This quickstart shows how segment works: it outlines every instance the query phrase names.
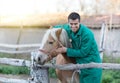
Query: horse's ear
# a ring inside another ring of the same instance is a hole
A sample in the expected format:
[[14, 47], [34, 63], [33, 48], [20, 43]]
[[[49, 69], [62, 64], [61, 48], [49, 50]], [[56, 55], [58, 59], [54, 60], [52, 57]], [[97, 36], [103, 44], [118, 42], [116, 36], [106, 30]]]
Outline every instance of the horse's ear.
[[56, 35], [59, 40], [60, 35], [62, 31], [62, 27], [60, 30], [59, 28], [56, 32]]

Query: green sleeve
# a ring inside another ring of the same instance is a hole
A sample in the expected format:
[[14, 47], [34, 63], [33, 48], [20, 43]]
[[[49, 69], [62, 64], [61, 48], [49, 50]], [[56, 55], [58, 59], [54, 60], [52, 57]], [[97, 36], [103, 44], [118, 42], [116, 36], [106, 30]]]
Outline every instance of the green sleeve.
[[68, 24], [63, 24], [59, 25], [53, 26], [53, 28], [64, 28], [62, 29], [66, 30], [67, 33], [70, 38], [70, 28]]
[[53, 28], [65, 28], [63, 26], [65, 25], [62, 24], [60, 25], [53, 26]]
[[67, 48], [67, 56], [72, 57], [86, 57], [88, 54], [88, 52], [89, 54], [92, 46], [92, 41], [94, 41], [92, 35], [91, 34], [87, 34], [82, 37], [83, 38], [81, 42], [83, 43], [81, 43], [81, 47], [82, 48], [78, 49]]

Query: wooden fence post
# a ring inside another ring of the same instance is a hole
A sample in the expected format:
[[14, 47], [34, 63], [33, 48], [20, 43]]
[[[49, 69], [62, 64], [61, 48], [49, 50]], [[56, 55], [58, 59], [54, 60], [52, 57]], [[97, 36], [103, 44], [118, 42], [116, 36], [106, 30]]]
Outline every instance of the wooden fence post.
[[102, 23], [101, 31], [100, 35], [101, 33], [100, 42], [100, 56], [102, 60], [103, 58], [103, 52], [105, 49], [105, 41], [106, 37], [107, 33], [106, 35], [107, 31], [107, 27], [108, 28], [106, 24], [104, 23]]
[[48, 69], [50, 68], [46, 67], [38, 67], [36, 63], [34, 62], [34, 58], [37, 53], [35, 52], [31, 52], [31, 73], [32, 79], [30, 83], [50, 83], [49, 80], [49, 74]]

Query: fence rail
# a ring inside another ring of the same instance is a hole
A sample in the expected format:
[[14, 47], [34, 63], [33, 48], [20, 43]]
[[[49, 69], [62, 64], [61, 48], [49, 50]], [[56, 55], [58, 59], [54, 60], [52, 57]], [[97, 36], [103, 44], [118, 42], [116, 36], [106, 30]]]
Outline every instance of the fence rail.
[[[29, 53], [33, 51], [39, 50], [37, 48], [39, 48], [41, 44], [23, 44], [23, 45], [14, 45], [14, 44], [0, 44], [0, 48], [7, 48], [8, 49], [34, 48], [34, 49], [25, 50], [23, 51], [23, 50], [2, 50], [0, 49], [0, 53], [8, 53], [8, 54], [23, 54], [23, 53]], [[36, 48], [36, 49], [35, 49]]]
[[29, 83], [29, 81], [21, 79], [14, 79], [10, 78], [10, 79], [2, 77], [0, 77], [0, 82], [5, 83]]
[[8, 58], [0, 58], [0, 64], [5, 64], [15, 66], [25, 66], [30, 67], [30, 61], [22, 59], [18, 59]]
[[[110, 69], [120, 69], [120, 64], [114, 63], [95, 63], [81, 64], [70, 64], [60, 65], [52, 64], [48, 63], [50, 64], [40, 65], [35, 65], [38, 67], [53, 68], [57, 69], [55, 68], [62, 70], [73, 70], [78, 69], [91, 68], [95, 68]], [[6, 58], [0, 58], [0, 64], [5, 64], [15, 66], [25, 66], [30, 67], [31, 66], [30, 61], [21, 59]]]
[[0, 50], [0, 53], [4, 53], [13, 54], [18, 54], [29, 53], [33, 51], [37, 51], [39, 49], [33, 49], [35, 50], [31, 50], [19, 51], [21, 50], [14, 51], [2, 50]]
[[22, 44], [18, 45], [10, 44], [2, 44], [1, 42], [0, 47], [11, 48], [29, 48], [33, 47], [31, 48], [36, 47], [40, 47], [41, 44]]
[[96, 68], [109, 69], [118, 69], [116, 70], [120, 69], [120, 64], [114, 63], [90, 63], [86, 64], [69, 64], [61, 65], [51, 64], [39, 65], [36, 66], [40, 67], [45, 67], [52, 68], [57, 69], [55, 68], [62, 70], [74, 70], [78, 69], [91, 68]]

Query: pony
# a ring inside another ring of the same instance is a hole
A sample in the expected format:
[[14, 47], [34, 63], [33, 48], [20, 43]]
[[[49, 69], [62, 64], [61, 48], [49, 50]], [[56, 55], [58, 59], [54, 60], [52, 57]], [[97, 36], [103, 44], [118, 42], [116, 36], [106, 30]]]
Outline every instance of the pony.
[[[71, 47], [71, 42], [66, 31], [64, 29], [60, 28], [52, 28], [48, 29], [43, 37], [40, 48], [39, 47], [40, 51], [39, 52], [35, 57], [36, 64], [37, 63], [42, 65], [49, 61], [55, 57], [56, 57], [56, 62], [54, 62], [58, 65], [62, 65], [71, 63], [75, 64], [76, 63], [74, 58], [67, 57], [66, 53], [62, 54], [57, 54], [49, 55], [51, 51], [52, 52], [58, 48], [62, 45], [66, 47]], [[56, 69], [56, 73], [57, 77], [60, 81], [62, 83], [70, 83], [74, 70], [62, 70]], [[79, 83], [79, 74], [77, 73], [74, 78], [75, 78], [74, 83]]]

